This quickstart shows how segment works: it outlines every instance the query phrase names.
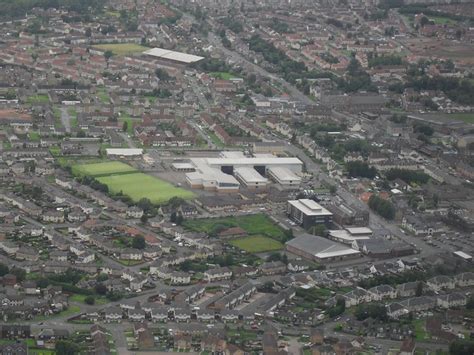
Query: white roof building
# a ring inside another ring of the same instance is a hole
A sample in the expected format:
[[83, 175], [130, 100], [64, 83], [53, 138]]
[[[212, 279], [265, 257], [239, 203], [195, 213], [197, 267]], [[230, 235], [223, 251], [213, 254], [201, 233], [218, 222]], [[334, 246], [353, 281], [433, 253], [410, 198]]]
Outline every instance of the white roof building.
[[153, 48], [143, 52], [144, 54], [160, 58], [187, 64], [189, 64], [200, 61], [205, 58], [203, 57], [194, 55], [165, 49], [156, 47], [158, 48]]
[[107, 147], [106, 152], [108, 156], [138, 156], [143, 154], [143, 149], [135, 148], [108, 148]]

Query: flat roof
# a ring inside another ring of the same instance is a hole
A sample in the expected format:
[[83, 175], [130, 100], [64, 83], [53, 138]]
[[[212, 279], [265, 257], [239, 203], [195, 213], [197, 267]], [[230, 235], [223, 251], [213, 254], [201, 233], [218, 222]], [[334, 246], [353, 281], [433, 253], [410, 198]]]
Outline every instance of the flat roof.
[[309, 199], [301, 199], [297, 200], [291, 200], [287, 202], [299, 210], [306, 215], [309, 216], [332, 215], [332, 213], [314, 201]]
[[338, 256], [342, 256], [360, 254], [360, 252], [345, 245], [340, 243], [335, 242], [325, 238], [308, 234], [304, 234], [294, 238], [285, 244], [297, 249], [302, 250], [320, 259], [329, 258]]
[[454, 254], [464, 259], [472, 259], [472, 256], [462, 251], [455, 251]]
[[156, 47], [143, 52], [145, 54], [156, 57], [160, 58], [167, 59], [188, 64], [200, 61], [205, 58], [203, 57], [194, 55], [181, 52], [178, 52], [161, 48]]
[[174, 163], [172, 164], [173, 168], [178, 169], [193, 169], [195, 168], [193, 164], [189, 163]]
[[250, 183], [257, 182], [264, 183], [268, 181], [268, 180], [259, 174], [254, 168], [248, 167], [239, 167], [234, 170], [235, 174], [236, 174], [246, 182]]
[[143, 149], [139, 148], [107, 148], [106, 151], [107, 155], [121, 155], [125, 156], [142, 155], [143, 153]]
[[355, 240], [367, 240], [371, 238], [367, 235], [358, 235], [360, 236], [350, 234], [347, 230], [330, 230], [328, 234], [337, 239], [342, 240], [347, 242], [351, 242]]
[[294, 157], [287, 158], [271, 157], [247, 157], [243, 158], [206, 158], [208, 164], [211, 165], [262, 165], [266, 166], [271, 165], [297, 165], [299, 166], [303, 164], [298, 158], [292, 158]]
[[300, 177], [295, 174], [290, 170], [286, 168], [276, 166], [278, 167], [271, 167], [269, 168], [269, 172], [273, 174], [278, 180], [283, 181], [300, 181], [301, 179]]
[[366, 234], [370, 235], [373, 234], [373, 230], [367, 227], [346, 227], [348, 228], [344, 228], [352, 235], [368, 235]]

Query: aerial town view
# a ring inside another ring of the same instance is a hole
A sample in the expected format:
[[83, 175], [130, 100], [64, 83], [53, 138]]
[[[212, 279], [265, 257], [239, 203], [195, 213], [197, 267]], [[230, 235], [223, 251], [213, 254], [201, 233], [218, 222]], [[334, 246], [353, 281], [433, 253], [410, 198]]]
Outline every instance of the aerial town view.
[[0, 355], [146, 354], [245, 355], [343, 355], [347, 354], [474, 355], [474, 0], [0, 0]]

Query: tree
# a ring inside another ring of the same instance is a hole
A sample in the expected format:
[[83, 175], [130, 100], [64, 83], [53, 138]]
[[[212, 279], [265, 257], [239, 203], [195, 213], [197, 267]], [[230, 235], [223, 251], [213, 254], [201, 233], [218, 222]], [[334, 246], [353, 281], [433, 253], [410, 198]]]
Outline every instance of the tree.
[[396, 213], [395, 208], [391, 202], [383, 199], [376, 195], [372, 195], [369, 200], [368, 204], [370, 208], [383, 217], [390, 220], [394, 218]]
[[95, 303], [95, 298], [92, 296], [87, 296], [86, 298], [85, 296], [84, 302], [89, 305], [94, 305]]
[[169, 81], [171, 78], [167, 71], [161, 68], [157, 68], [155, 71], [155, 73], [156, 77], [163, 81]]
[[138, 207], [142, 209], [145, 213], [149, 212], [152, 208], [153, 210], [153, 204], [150, 199], [146, 198], [141, 198], [137, 204]]
[[97, 283], [95, 287], [95, 292], [100, 295], [105, 295], [107, 294], [107, 290], [106, 286], [102, 283]]
[[104, 52], [104, 56], [107, 62], [114, 54], [111, 50], [110, 50], [108, 50]]
[[146, 242], [144, 237], [142, 236], [135, 236], [132, 242], [132, 247], [136, 249], [145, 249], [146, 245]]
[[148, 218], [147, 214], [144, 213], [141, 217], [140, 219], [143, 224], [147, 223], [148, 219]]
[[128, 130], [128, 121], [124, 121], [122, 127], [122, 131], [125, 132]]
[[7, 266], [3, 264], [0, 264], [0, 277], [5, 275], [8, 274], [9, 270]]
[[56, 344], [55, 350], [57, 355], [74, 355], [79, 353], [79, 349], [78, 345], [72, 342], [62, 340], [58, 340]]
[[417, 296], [415, 297], [420, 297], [422, 295], [423, 291], [423, 284], [420, 280], [420, 282], [418, 282], [415, 295]]

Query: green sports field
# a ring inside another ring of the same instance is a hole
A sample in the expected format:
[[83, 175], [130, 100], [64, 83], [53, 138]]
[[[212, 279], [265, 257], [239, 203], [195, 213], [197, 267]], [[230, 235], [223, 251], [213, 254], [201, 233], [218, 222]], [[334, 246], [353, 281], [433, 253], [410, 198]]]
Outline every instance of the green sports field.
[[165, 203], [173, 197], [180, 197], [184, 199], [190, 199], [195, 197], [194, 193], [181, 188], [176, 187], [165, 181], [150, 175], [145, 174], [126, 164], [114, 161], [108, 162], [84, 164], [79, 164], [72, 166], [72, 171], [75, 176], [89, 176], [93, 177], [103, 184], [107, 185], [111, 194], [123, 193], [125, 195], [130, 197], [134, 202], [138, 202], [141, 198], [148, 198], [153, 203], [160, 204]]
[[148, 198], [151, 202], [159, 204], [164, 203], [173, 197], [180, 197], [184, 199], [190, 199], [195, 196], [192, 192], [176, 187], [167, 182], [149, 175], [141, 173], [133, 173], [129, 174], [121, 174], [97, 177], [98, 181], [108, 186], [110, 192], [114, 194], [121, 192], [129, 197], [136, 202], [143, 198]]
[[132, 43], [119, 43], [115, 44], [101, 44], [95, 45], [92, 47], [106, 51], [110, 51], [115, 55], [120, 56], [124, 56], [133, 54], [137, 53], [141, 53], [149, 49], [148, 47], [142, 46], [138, 44]]
[[273, 251], [280, 250], [283, 248], [283, 244], [278, 241], [268, 237], [262, 236], [251, 236], [232, 240], [229, 243], [234, 246], [250, 253], [257, 253]]
[[72, 171], [74, 175], [86, 176], [84, 175], [95, 177], [108, 175], [115, 174], [120, 174], [127, 173], [136, 172], [137, 170], [130, 166], [124, 163], [116, 161], [109, 161], [111, 162], [106, 162], [86, 164], [79, 164], [72, 166]]

